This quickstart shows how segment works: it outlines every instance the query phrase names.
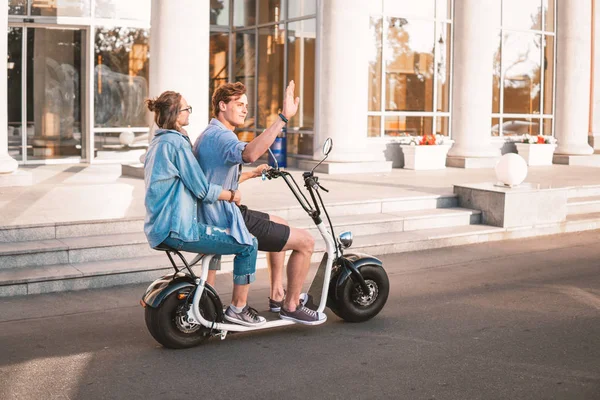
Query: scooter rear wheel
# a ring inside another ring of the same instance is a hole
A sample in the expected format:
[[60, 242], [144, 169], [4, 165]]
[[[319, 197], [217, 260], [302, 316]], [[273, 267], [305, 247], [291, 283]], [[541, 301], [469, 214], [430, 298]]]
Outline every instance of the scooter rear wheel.
[[359, 268], [359, 271], [365, 280], [370, 289], [370, 293], [364, 294], [360, 284], [351, 278], [347, 279], [343, 285], [337, 287], [336, 292], [336, 298], [333, 302], [331, 309], [338, 316], [348, 322], [364, 322], [376, 316], [382, 309], [385, 305], [389, 294], [389, 279], [384, 269], [377, 265], [366, 265]]
[[[165, 347], [175, 349], [189, 348], [199, 345], [210, 338], [210, 330], [198, 324], [192, 324], [187, 319], [187, 308], [191, 306], [191, 299], [178, 299], [179, 292], [173, 292], [156, 308], [146, 307], [145, 312], [145, 319], [148, 330], [154, 338], [158, 342]], [[204, 293], [201, 298], [199, 306], [201, 314], [207, 320], [215, 320], [217, 316], [216, 308], [212, 301]], [[188, 295], [193, 297], [193, 291]]]

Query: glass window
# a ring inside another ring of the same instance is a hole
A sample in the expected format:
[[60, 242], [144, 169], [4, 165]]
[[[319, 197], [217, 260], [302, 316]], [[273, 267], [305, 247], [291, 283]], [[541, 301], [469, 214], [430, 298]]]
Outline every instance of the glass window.
[[413, 136], [431, 135], [433, 131], [433, 118], [424, 116], [395, 116], [386, 116], [384, 129], [385, 136], [390, 137]]
[[27, 13], [27, 0], [9, 0], [8, 3], [8, 14], [11, 15], [26, 15]]
[[150, 21], [151, 7], [151, 1], [147, 0], [96, 0], [95, 11], [95, 16], [98, 18], [121, 19], [130, 19], [135, 20]]
[[436, 120], [436, 135], [450, 136], [449, 135], [449, 117], [445, 117], [439, 116]]
[[544, 108], [543, 113], [549, 115], [553, 115], [553, 107], [554, 69], [554, 36], [545, 35], [544, 38], [543, 60], [544, 74]]
[[229, 33], [216, 33], [214, 32], [210, 34], [209, 69], [209, 115], [211, 115], [211, 103], [212, 95], [217, 88], [228, 81], [228, 63], [229, 41]]
[[77, 157], [81, 156], [82, 131], [81, 116], [82, 75], [83, 57], [82, 52], [83, 30], [30, 28], [27, 31], [27, 135], [28, 159], [42, 159]]
[[501, 125], [502, 132], [500, 133], [504, 136], [520, 136], [528, 134], [529, 135], [540, 135], [540, 120], [535, 118], [504, 118], [503, 122]]
[[242, 82], [246, 87], [248, 100], [249, 102], [245, 128], [253, 127], [255, 124], [256, 112], [255, 95], [256, 73], [255, 63], [256, 61], [256, 52], [255, 50], [256, 36], [253, 31], [237, 32], [235, 38], [234, 81]]
[[229, 0], [210, 0], [210, 24], [212, 25], [229, 26]]
[[552, 119], [547, 118], [542, 120], [543, 122], [543, 135], [548, 136], [552, 136], [553, 134], [553, 119]]
[[32, 0], [31, 5], [31, 15], [38, 16], [54, 16], [85, 17], [90, 17], [90, 0]]
[[287, 148], [287, 153], [290, 154], [308, 155], [313, 156], [314, 140], [314, 135], [311, 133], [288, 132], [286, 136]]
[[542, 8], [542, 0], [502, 0], [502, 26], [505, 28], [520, 30], [541, 30]]
[[498, 118], [492, 118], [492, 122], [491, 133], [492, 136], [500, 136], [500, 119]]
[[386, 65], [386, 98], [385, 111], [433, 111], [434, 31], [434, 22], [415, 20], [407, 20], [403, 18], [388, 18], [388, 31], [386, 37], [386, 50], [388, 54]]
[[368, 116], [368, 127], [367, 136], [370, 137], [380, 137], [381, 135], [381, 116]]
[[387, 16], [400, 17], [415, 16], [433, 19], [435, 16], [435, 0], [421, 0], [417, 1], [411, 0], [384, 0], [384, 12]]
[[492, 83], [493, 87], [492, 94], [492, 113], [500, 113], [500, 96], [501, 98], [500, 89], [501, 74], [502, 60], [502, 48], [501, 46], [502, 36], [498, 34], [498, 44], [497, 49], [494, 55], [493, 68], [493, 79]]
[[381, 109], [381, 94], [382, 60], [382, 42], [383, 20], [381, 17], [372, 17], [370, 21], [370, 29], [373, 46], [370, 46], [369, 63], [369, 104], [368, 109], [371, 111], [377, 111]]
[[315, 76], [316, 32], [316, 19], [310, 19], [288, 24], [288, 80], [294, 80], [296, 84], [296, 91], [301, 100], [298, 113], [289, 121], [288, 128], [296, 128], [308, 130], [312, 130], [314, 124]]
[[273, 22], [279, 22], [286, 17], [285, 16], [283, 8], [283, 4], [285, 4], [285, 1], [277, 0], [259, 0], [259, 19], [258, 23], [261, 24]]
[[504, 96], [503, 113], [540, 114], [541, 76], [541, 35], [526, 33], [506, 32], [504, 36], [504, 44], [502, 54], [502, 58], [504, 73], [504, 80], [503, 84]]
[[7, 128], [8, 152], [11, 157], [18, 161], [22, 160], [22, 131], [23, 127], [22, 114], [22, 76], [23, 56], [22, 52], [23, 36], [23, 28], [8, 27], [8, 48], [7, 71], [8, 80], [7, 91], [8, 102], [7, 107], [8, 130]]
[[147, 125], [145, 118], [146, 112], [144, 102], [148, 95], [148, 30], [122, 27], [114, 28], [97, 27], [96, 31], [95, 42], [94, 96], [95, 126], [100, 128], [115, 127], [141, 127]]
[[554, 32], [555, 30], [555, 25], [554, 27], [555, 19], [555, 5], [554, 0], [543, 0], [543, 4], [545, 16], [545, 30], [550, 32]]
[[[317, 13], [316, 8], [316, 0], [293, 0], [287, 2], [288, 12], [288, 18], [295, 18], [305, 16], [313, 15]], [[381, 1], [378, 2], [381, 4]]]
[[450, 46], [451, 30], [450, 24], [442, 23], [438, 25], [436, 45], [436, 71], [437, 93], [437, 102], [436, 111], [445, 112], [449, 112], [450, 90], [450, 73], [451, 67], [449, 54], [451, 50]]
[[234, 9], [233, 12], [234, 26], [238, 27], [255, 25], [256, 21], [256, 0], [233, 0], [233, 5]]
[[283, 24], [258, 29], [258, 65], [257, 128], [265, 128], [271, 125], [278, 117], [282, 104], [284, 90], [283, 85], [284, 59], [284, 33]]

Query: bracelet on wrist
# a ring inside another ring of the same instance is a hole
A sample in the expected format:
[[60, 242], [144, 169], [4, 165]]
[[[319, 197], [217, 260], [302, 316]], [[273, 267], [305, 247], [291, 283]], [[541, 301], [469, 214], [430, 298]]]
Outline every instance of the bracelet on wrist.
[[287, 124], [288, 123], [288, 119], [281, 113], [279, 113], [279, 116], [283, 122]]
[[229, 190], [231, 194], [231, 198], [230, 196], [229, 202], [233, 202], [235, 197], [235, 190], [229, 189]]

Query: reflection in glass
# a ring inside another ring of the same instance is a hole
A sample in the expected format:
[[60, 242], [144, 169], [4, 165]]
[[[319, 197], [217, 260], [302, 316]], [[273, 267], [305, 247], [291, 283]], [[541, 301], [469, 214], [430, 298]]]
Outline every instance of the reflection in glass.
[[296, 85], [296, 92], [301, 100], [298, 112], [288, 123], [288, 128], [297, 128], [301, 129], [312, 130], [314, 125], [315, 78], [316, 26], [316, 19], [310, 19], [288, 24], [288, 80], [294, 80]]
[[300, 17], [305, 16], [313, 15], [317, 13], [316, 8], [316, 0], [293, 0], [288, 2], [288, 19]]
[[256, 21], [256, 0], [233, 0], [233, 8], [234, 6], [233, 15], [233, 23], [235, 27], [248, 26], [255, 25]]
[[368, 116], [368, 125], [367, 136], [370, 137], [380, 137], [381, 135], [381, 117], [379, 116]]
[[369, 101], [368, 106], [370, 111], [377, 111], [381, 110], [381, 85], [382, 63], [382, 40], [383, 18], [371, 18], [370, 20], [370, 31], [373, 45], [369, 47], [371, 51], [368, 58], [369, 60], [369, 84], [368, 88], [369, 94]]
[[261, 128], [265, 128], [271, 125], [278, 117], [282, 104], [284, 88], [283, 88], [284, 56], [284, 32], [283, 25], [273, 25], [275, 26], [262, 28], [258, 29], [258, 66], [257, 127]]
[[[95, 127], [123, 127], [132, 126], [137, 127], [146, 126], [144, 101], [148, 95], [148, 30], [131, 28], [105, 28], [97, 27], [95, 39], [94, 99], [95, 105], [94, 109]], [[100, 140], [100, 134], [96, 132], [96, 138]]]
[[413, 136], [431, 135], [433, 131], [433, 117], [417, 116], [386, 116], [385, 119], [384, 134], [388, 137]]
[[407, 20], [403, 18], [387, 18], [389, 26], [386, 38], [386, 48], [388, 55], [386, 62], [386, 98], [385, 109], [391, 111], [433, 111], [434, 31], [434, 22], [411, 20]]
[[284, 11], [282, 7], [282, 3], [286, 4], [280, 0], [259, 0], [258, 13], [259, 11], [259, 19], [258, 23], [261, 24], [272, 22], [278, 22], [284, 19], [285, 15]]
[[256, 107], [255, 100], [255, 88], [256, 78], [255, 63], [256, 59], [255, 54], [255, 46], [256, 36], [252, 30], [248, 32], [240, 32], [236, 33], [235, 37], [234, 82], [241, 82], [246, 86], [247, 92], [247, 97], [249, 102], [248, 107], [248, 112], [245, 127], [253, 127], [255, 124], [255, 113]]
[[31, 4], [31, 15], [38, 16], [57, 16], [64, 17], [62, 16], [75, 17], [90, 17], [90, 0], [32, 0]]
[[433, 19], [435, 16], [435, 0], [421, 0], [417, 1], [411, 0], [384, 0], [384, 11], [386, 15], [396, 17], [418, 16]]
[[150, 22], [151, 6], [151, 1], [147, 0], [95, 0], [95, 16], [98, 18], [123, 19], [128, 19], [146, 21]]
[[288, 132], [286, 137], [287, 141], [287, 150], [288, 154], [307, 155], [313, 156], [314, 139], [314, 135], [312, 133], [308, 133]]
[[7, 71], [8, 80], [7, 91], [8, 104], [7, 111], [8, 127], [7, 131], [8, 147], [8, 152], [11, 157], [18, 161], [22, 160], [22, 130], [23, 126], [22, 115], [22, 52], [23, 28], [8, 27], [8, 48]]
[[229, 0], [210, 0], [210, 24], [212, 25], [229, 26]]
[[555, 0], [542, 0], [545, 14], [545, 30], [549, 32], [555, 32]]
[[553, 119], [552, 119], [547, 118], [542, 120], [543, 122], [542, 129], [543, 127], [543, 135], [548, 136], [553, 136]]
[[437, 98], [437, 104], [436, 111], [449, 112], [450, 86], [450, 71], [451, 67], [450, 58], [451, 50], [450, 46], [451, 26], [445, 23], [438, 24], [438, 30], [436, 44], [436, 51], [437, 55], [436, 68]]
[[497, 49], [494, 55], [493, 66], [493, 74], [492, 107], [492, 113], [500, 113], [500, 88], [502, 60], [502, 50], [501, 43], [502, 35], [498, 35], [498, 44]]
[[217, 88], [228, 81], [228, 63], [229, 37], [228, 33], [218, 33], [212, 32], [210, 35], [209, 68], [209, 115], [211, 115], [211, 103], [212, 95]]
[[436, 0], [436, 19], [440, 20], [441, 19], [451, 20], [452, 4], [452, 0]]
[[81, 50], [83, 35], [81, 30], [71, 30], [36, 28], [28, 29], [27, 44], [27, 142], [30, 159], [46, 159], [81, 155], [81, 77], [82, 57]]
[[491, 133], [492, 136], [500, 136], [500, 131], [499, 118], [492, 118], [492, 122]]
[[502, 58], [504, 73], [504, 108], [503, 113], [540, 114], [541, 68], [541, 35], [526, 33], [505, 32], [504, 37], [504, 42]]
[[544, 107], [543, 114], [553, 115], [553, 106], [554, 100], [553, 96], [554, 80], [554, 36], [544, 36]]
[[[540, 120], [531, 118], [507, 118], [505, 117], [501, 126], [501, 135], [506, 136], [527, 135], [540, 135]], [[492, 128], [492, 135], [497, 136], [496, 132], [500, 127], [496, 126]]]
[[542, 0], [502, 0], [502, 22], [503, 28], [507, 28], [521, 30], [541, 30]]
[[449, 135], [449, 117], [435, 117], [437, 118], [436, 123], [436, 135], [450, 136]]
[[8, 14], [11, 15], [26, 15], [27, 13], [27, 0], [9, 0], [8, 3]]

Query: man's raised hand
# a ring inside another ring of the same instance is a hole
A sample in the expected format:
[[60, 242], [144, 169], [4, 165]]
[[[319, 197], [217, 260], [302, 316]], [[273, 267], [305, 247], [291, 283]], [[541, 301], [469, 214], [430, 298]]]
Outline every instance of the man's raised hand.
[[284, 98], [283, 103], [283, 109], [282, 113], [285, 118], [289, 119], [293, 117], [297, 112], [300, 100], [299, 97], [294, 98], [295, 83], [292, 79], [286, 89]]

